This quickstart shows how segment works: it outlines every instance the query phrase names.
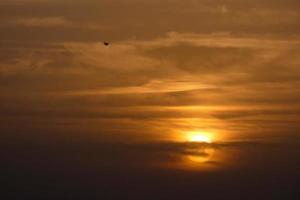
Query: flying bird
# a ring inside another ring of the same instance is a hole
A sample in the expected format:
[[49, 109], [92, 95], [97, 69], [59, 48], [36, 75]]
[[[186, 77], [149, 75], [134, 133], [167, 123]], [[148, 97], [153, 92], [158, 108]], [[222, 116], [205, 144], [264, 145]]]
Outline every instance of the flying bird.
[[110, 44], [107, 42], [103, 42], [104, 45], [107, 46]]

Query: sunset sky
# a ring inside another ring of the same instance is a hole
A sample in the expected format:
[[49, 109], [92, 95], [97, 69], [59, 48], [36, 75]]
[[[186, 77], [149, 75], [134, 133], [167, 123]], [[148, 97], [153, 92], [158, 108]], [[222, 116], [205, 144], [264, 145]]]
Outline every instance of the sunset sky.
[[[219, 195], [227, 195], [228, 199], [298, 199], [300, 176], [298, 169], [300, 163], [300, 0], [85, 0], [0, 0], [0, 154], [4, 162], [3, 169], [8, 171], [8, 186], [15, 189], [13, 195], [28, 196], [32, 199], [43, 196], [43, 191], [48, 191], [49, 199], [56, 199], [63, 194], [73, 199], [87, 194], [104, 199], [152, 199], [161, 195], [162, 199], [195, 198], [221, 199]], [[175, 188], [176, 192], [167, 191], [161, 188]], [[77, 185], [74, 180], [82, 180]], [[109, 42], [108, 47], [102, 42]]]

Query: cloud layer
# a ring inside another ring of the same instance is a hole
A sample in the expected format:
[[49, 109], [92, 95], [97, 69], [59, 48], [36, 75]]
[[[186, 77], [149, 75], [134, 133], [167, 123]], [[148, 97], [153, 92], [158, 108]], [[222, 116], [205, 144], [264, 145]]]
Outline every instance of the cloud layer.
[[[97, 133], [100, 138], [105, 139], [114, 133], [123, 139], [130, 135], [134, 138], [143, 139], [160, 139], [173, 138], [174, 134], [190, 129], [211, 129], [233, 138], [254, 137], [269, 137], [269, 133], [274, 136], [280, 134], [297, 135], [299, 112], [299, 68], [300, 62], [298, 54], [300, 48], [299, 27], [299, 2], [292, 0], [287, 1], [277, 0], [271, 4], [267, 1], [185, 1], [122, 1], [28, 1], [4, 1], [0, 4], [1, 22], [0, 61], [1, 119], [4, 123], [0, 128], [6, 132], [17, 132], [22, 129], [28, 132], [37, 132], [48, 129], [44, 132], [76, 132]], [[102, 41], [111, 41], [111, 46], [104, 46]], [[50, 118], [54, 127], [46, 125]], [[142, 129], [146, 133], [137, 133]], [[83, 125], [78, 130], [78, 124]]]

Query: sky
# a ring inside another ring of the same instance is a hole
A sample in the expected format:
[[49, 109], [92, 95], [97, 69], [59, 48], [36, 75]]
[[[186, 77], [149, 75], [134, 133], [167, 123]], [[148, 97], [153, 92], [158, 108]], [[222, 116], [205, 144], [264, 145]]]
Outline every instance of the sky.
[[[138, 0], [0, 0], [0, 154], [4, 161], [3, 170], [7, 172], [7, 182], [12, 195], [35, 198], [45, 197], [44, 190], [50, 199], [95, 197], [105, 199], [151, 199], [161, 197], [161, 199], [193, 198], [228, 199], [297, 199], [299, 195], [297, 188], [300, 178], [298, 170], [300, 151], [300, 1], [294, 0]], [[102, 42], [110, 42], [107, 47]]]

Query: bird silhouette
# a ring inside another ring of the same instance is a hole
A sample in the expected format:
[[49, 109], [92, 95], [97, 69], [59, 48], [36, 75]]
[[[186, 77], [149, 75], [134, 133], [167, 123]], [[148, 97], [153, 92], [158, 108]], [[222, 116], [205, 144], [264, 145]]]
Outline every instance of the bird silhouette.
[[110, 44], [107, 42], [103, 42], [104, 45], [107, 46]]

